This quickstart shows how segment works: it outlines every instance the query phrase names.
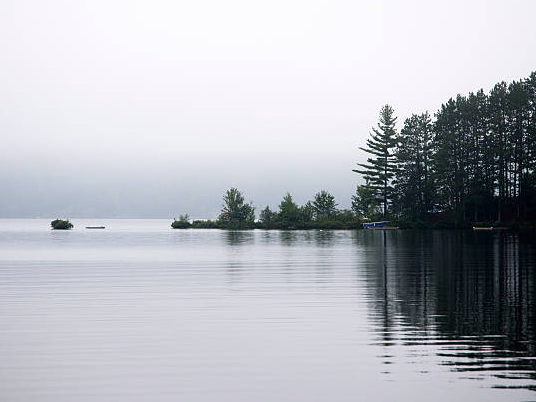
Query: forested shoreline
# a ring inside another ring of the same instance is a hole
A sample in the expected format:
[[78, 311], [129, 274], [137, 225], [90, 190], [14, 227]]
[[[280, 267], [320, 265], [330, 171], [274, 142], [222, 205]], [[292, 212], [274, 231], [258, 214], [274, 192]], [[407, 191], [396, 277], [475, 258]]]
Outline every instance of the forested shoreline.
[[308, 201], [305, 205], [300, 206], [296, 204], [289, 192], [284, 196], [278, 207], [278, 211], [272, 211], [268, 205], [259, 213], [259, 220], [255, 220], [255, 207], [250, 203], [246, 203], [243, 195], [237, 188], [230, 188], [223, 197], [223, 204], [221, 212], [217, 220], [191, 220], [188, 214], [182, 215], [173, 221], [171, 226], [176, 229], [195, 228], [247, 229], [353, 229], [361, 227], [361, 220], [350, 210], [338, 210], [334, 196], [324, 190], [317, 193], [312, 201]]
[[415, 114], [405, 120], [399, 133], [396, 129], [393, 109], [387, 105], [382, 108], [378, 124], [362, 149], [370, 155], [366, 163], [360, 164], [354, 171], [362, 175], [366, 182], [357, 188], [359, 210], [355, 212], [361, 216], [392, 218], [404, 226], [426, 227], [434, 224], [452, 227], [465, 227], [477, 222], [514, 225], [523, 224], [533, 226], [536, 216], [536, 71], [527, 78], [509, 83], [500, 82], [487, 94], [482, 90], [470, 93], [466, 96], [458, 95], [444, 103], [432, 118], [429, 113]]
[[481, 90], [449, 99], [432, 117], [429, 113], [415, 114], [405, 120], [399, 132], [396, 128], [395, 110], [387, 104], [380, 111], [378, 123], [361, 149], [369, 155], [366, 163], [360, 163], [355, 171], [366, 182], [358, 186], [353, 196], [351, 209], [338, 209], [333, 195], [323, 189], [313, 199], [299, 207], [288, 192], [274, 212], [267, 206], [259, 213], [259, 220], [255, 220], [255, 209], [236, 188], [229, 189], [223, 198], [223, 208], [217, 220], [190, 220], [188, 215], [183, 215], [171, 225], [175, 228], [286, 229], [351, 229], [360, 227], [364, 221], [388, 220], [403, 228], [466, 228], [476, 225], [520, 228], [535, 228], [536, 219], [536, 71], [527, 78], [517, 81], [497, 83], [488, 94]]

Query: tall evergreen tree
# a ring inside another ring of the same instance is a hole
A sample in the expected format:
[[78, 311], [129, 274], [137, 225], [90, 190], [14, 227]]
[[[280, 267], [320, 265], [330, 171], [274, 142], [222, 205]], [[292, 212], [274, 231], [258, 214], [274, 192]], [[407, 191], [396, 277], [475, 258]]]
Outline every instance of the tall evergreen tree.
[[[354, 170], [364, 175], [367, 184], [360, 187], [353, 201], [353, 209], [361, 215], [369, 211], [371, 193], [383, 206], [385, 215], [390, 194], [395, 201], [393, 211], [396, 215], [411, 219], [421, 219], [431, 212], [443, 212], [443, 216], [463, 225], [470, 221], [504, 221], [536, 219], [536, 71], [527, 78], [509, 83], [500, 82], [487, 94], [482, 90], [470, 93], [466, 96], [458, 95], [442, 105], [435, 115], [433, 124], [426, 115], [413, 116], [405, 122], [400, 134], [396, 151], [397, 170], [394, 182], [389, 164], [392, 153], [389, 149], [389, 137], [386, 132], [394, 132], [394, 124], [390, 125], [383, 109], [378, 127], [373, 132], [364, 150], [371, 155], [367, 164], [360, 164], [361, 169]], [[392, 183], [395, 189], [394, 193], [390, 193]]]
[[496, 211], [497, 209], [496, 218], [499, 222], [503, 220], [503, 205], [507, 196], [508, 179], [507, 172], [507, 162], [509, 158], [509, 153], [507, 129], [507, 102], [508, 92], [506, 82], [502, 82], [495, 85], [489, 95], [489, 106], [488, 108], [491, 140], [491, 144], [493, 152], [493, 158], [494, 164], [493, 168], [494, 194], [497, 200]]
[[397, 211], [408, 218], [425, 220], [427, 213], [433, 210], [433, 187], [430, 172], [430, 165], [432, 150], [432, 125], [429, 113], [419, 115], [413, 115], [405, 121], [399, 137], [399, 143], [396, 151], [397, 171], [395, 182], [395, 191]]
[[379, 202], [383, 207], [383, 217], [386, 217], [388, 212], [388, 206], [391, 200], [393, 191], [392, 182], [396, 168], [394, 150], [397, 142], [395, 125], [396, 121], [393, 108], [389, 105], [386, 105], [381, 108], [377, 128], [373, 128], [366, 143], [366, 147], [358, 147], [362, 150], [371, 155], [367, 160], [367, 164], [357, 164], [362, 169], [353, 169], [354, 172], [362, 174], [368, 186], [375, 191], [375, 195]]
[[512, 147], [513, 155], [510, 165], [511, 186], [512, 186], [511, 192], [515, 202], [515, 215], [516, 219], [525, 218], [525, 205], [527, 181], [531, 164], [529, 153], [530, 147], [528, 141], [529, 138], [530, 102], [529, 98], [530, 94], [527, 87], [523, 81], [513, 81], [508, 88], [508, 100], [509, 112], [508, 119], [509, 125], [508, 130], [510, 134], [510, 146]]
[[442, 105], [440, 109], [436, 114], [436, 119], [434, 125], [434, 131], [435, 135], [433, 164], [435, 181], [437, 185], [438, 199], [441, 210], [452, 211], [459, 215], [462, 211], [464, 188], [464, 165], [462, 153], [463, 153], [463, 136], [460, 132], [460, 125], [459, 110], [458, 106], [461, 102], [458, 96], [457, 101], [451, 98], [447, 103]]

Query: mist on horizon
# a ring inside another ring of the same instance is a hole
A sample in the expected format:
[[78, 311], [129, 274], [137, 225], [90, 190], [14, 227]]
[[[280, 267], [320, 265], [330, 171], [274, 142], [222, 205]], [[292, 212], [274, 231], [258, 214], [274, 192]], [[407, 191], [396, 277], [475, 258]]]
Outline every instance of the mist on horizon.
[[173, 217], [185, 212], [197, 218], [216, 218], [224, 191], [235, 185], [259, 210], [268, 205], [274, 210], [288, 190], [301, 205], [323, 189], [333, 192], [340, 207], [346, 209], [361, 177], [350, 170], [367, 158], [359, 149], [376, 123], [380, 107], [387, 103], [394, 107], [399, 127], [412, 113], [435, 112], [448, 98], [482, 88], [488, 92], [495, 83], [526, 77], [536, 66], [536, 31], [532, 19], [536, 12], [535, 1], [455, 1], [442, 3], [379, 1], [299, 1], [262, 3], [201, 1], [193, 3], [164, 1], [18, 2], [6, 4], [0, 17], [0, 139], [0, 217]]

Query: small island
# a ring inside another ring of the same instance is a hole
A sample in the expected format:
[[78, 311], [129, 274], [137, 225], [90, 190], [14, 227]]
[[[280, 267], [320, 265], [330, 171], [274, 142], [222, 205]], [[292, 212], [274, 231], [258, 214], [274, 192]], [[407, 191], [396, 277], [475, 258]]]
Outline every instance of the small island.
[[57, 230], [68, 230], [74, 227], [74, 226], [69, 220], [65, 220], [58, 219], [51, 221], [51, 225], [52, 229]]
[[171, 225], [172, 228], [177, 229], [186, 229], [191, 227], [190, 219], [188, 214], [183, 214], [185, 215], [180, 215], [178, 220], [174, 218], [174, 220]]

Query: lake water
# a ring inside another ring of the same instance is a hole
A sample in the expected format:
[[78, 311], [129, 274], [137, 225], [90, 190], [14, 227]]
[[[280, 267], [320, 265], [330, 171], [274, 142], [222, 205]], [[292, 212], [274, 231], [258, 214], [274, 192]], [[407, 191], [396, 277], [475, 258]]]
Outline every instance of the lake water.
[[[536, 252], [533, 236], [508, 233], [446, 231], [267, 231], [171, 230], [169, 220], [72, 220], [76, 227], [70, 231], [49, 231], [49, 220], [0, 220], [0, 401], [453, 401], [535, 401], [536, 397]], [[85, 230], [83, 226], [105, 224], [106, 230]]]

